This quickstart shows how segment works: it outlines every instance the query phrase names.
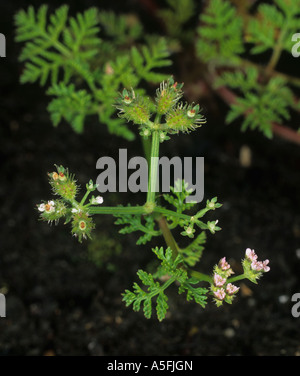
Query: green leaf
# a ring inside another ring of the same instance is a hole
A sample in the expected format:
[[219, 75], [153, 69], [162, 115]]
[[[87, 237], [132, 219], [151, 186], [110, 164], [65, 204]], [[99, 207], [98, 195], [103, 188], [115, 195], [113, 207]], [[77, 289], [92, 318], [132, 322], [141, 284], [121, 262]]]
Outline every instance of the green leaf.
[[160, 292], [157, 298], [157, 300], [156, 311], [158, 320], [161, 321], [165, 318], [168, 308], [169, 308], [167, 303], [168, 299], [164, 292]]
[[242, 19], [238, 14], [234, 6], [231, 5], [229, 1], [223, 0], [211, 0], [206, 8], [204, 13], [200, 16], [200, 25], [197, 30], [199, 38], [196, 43], [196, 49], [198, 57], [205, 62], [214, 61], [216, 64], [223, 65], [239, 64], [240, 60], [240, 55], [244, 52], [243, 39], [243, 23]]

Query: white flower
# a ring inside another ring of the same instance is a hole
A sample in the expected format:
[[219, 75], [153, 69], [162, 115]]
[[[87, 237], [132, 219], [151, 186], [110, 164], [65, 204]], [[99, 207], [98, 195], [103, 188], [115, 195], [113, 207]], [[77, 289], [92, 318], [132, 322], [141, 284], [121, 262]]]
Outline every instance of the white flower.
[[38, 206], [38, 210], [41, 212], [44, 212], [45, 210], [45, 204], [41, 204]]
[[220, 220], [215, 220], [217, 221], [208, 222], [207, 224], [208, 228], [211, 232], [212, 233], [214, 234], [216, 230], [217, 225], [219, 221]]
[[48, 201], [48, 203], [46, 204], [41, 204], [38, 208], [38, 210], [42, 212], [51, 213], [55, 211], [55, 202], [53, 201]]
[[95, 205], [98, 204], [102, 204], [103, 202], [103, 197], [99, 196], [98, 195], [95, 199], [94, 196], [91, 200], [91, 204]]

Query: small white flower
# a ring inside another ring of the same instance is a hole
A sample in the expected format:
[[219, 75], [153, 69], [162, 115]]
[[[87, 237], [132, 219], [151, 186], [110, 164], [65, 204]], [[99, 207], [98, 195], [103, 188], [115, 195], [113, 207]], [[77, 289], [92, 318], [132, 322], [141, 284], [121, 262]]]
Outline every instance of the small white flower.
[[103, 202], [103, 197], [99, 196], [98, 195], [95, 199], [98, 204], [102, 204]]
[[38, 210], [41, 212], [44, 212], [45, 210], [45, 204], [41, 204], [38, 206]]
[[103, 197], [99, 196], [98, 195], [95, 199], [94, 196], [91, 200], [91, 204], [95, 205], [100, 204], [102, 204], [104, 200], [103, 201]]
[[208, 208], [210, 209], [214, 209], [215, 207], [215, 203], [211, 201], [211, 202], [208, 203]]
[[211, 232], [212, 233], [214, 234], [216, 230], [217, 225], [219, 221], [220, 220], [215, 220], [217, 221], [209, 222], [207, 223], [208, 227]]
[[72, 208], [71, 212], [74, 214], [78, 213], [79, 211], [79, 209], [73, 208]]
[[193, 234], [193, 229], [191, 227], [187, 227], [186, 229], [186, 233], [189, 235]]

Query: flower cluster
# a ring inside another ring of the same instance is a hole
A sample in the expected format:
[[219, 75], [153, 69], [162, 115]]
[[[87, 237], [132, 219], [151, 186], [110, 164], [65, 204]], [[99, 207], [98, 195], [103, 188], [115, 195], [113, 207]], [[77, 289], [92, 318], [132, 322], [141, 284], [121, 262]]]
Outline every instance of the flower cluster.
[[244, 269], [244, 273], [246, 277], [247, 278], [254, 283], [258, 283], [255, 281], [261, 277], [263, 273], [268, 272], [270, 271], [270, 267], [268, 266], [269, 262], [269, 260], [267, 259], [263, 261], [258, 261], [258, 257], [255, 252], [256, 251], [249, 249], [251, 248], [247, 248], [245, 254], [245, 258], [242, 262], [243, 267]]
[[67, 209], [65, 205], [62, 201], [58, 200], [53, 201], [52, 199], [51, 201], [45, 202], [39, 205], [38, 206], [38, 210], [41, 214], [41, 218], [49, 223], [52, 223], [53, 221], [57, 224], [60, 218], [66, 215], [67, 211]]
[[214, 268], [213, 283], [211, 286], [211, 290], [213, 294], [215, 303], [218, 307], [222, 305], [224, 300], [227, 304], [231, 304], [235, 296], [239, 289], [238, 287], [229, 282], [228, 283], [228, 278], [234, 273], [229, 263], [227, 262], [224, 256]]
[[[175, 82], [172, 76], [166, 81], [162, 82], [156, 92], [155, 104], [148, 98], [142, 95], [136, 95], [133, 89], [129, 92], [126, 88], [120, 93], [120, 97], [115, 106], [119, 111], [119, 116], [140, 126], [140, 135], [145, 138], [150, 137], [153, 131], [160, 131], [160, 141], [162, 142], [170, 138], [166, 134], [176, 134], [180, 132], [189, 132], [205, 124], [206, 120], [200, 112], [200, 106], [198, 105], [179, 102], [183, 94], [182, 88], [184, 84]], [[153, 113], [157, 115], [154, 122], [150, 120]], [[161, 122], [161, 117], [164, 117], [165, 122]]]
[[56, 166], [57, 172], [48, 173], [49, 178], [49, 182], [52, 188], [54, 194], [60, 196], [60, 199], [43, 202], [37, 206], [41, 219], [50, 223], [55, 222], [56, 225], [61, 217], [65, 217], [65, 224], [71, 221], [73, 236], [77, 237], [80, 242], [84, 239], [91, 237], [91, 233], [95, 226], [93, 221], [89, 214], [89, 207], [93, 205], [99, 205], [103, 203], [103, 198], [100, 196], [94, 197], [93, 195], [88, 204], [84, 204], [90, 193], [96, 190], [97, 186], [91, 181], [86, 186], [87, 191], [81, 202], [77, 202], [75, 198], [78, 190], [76, 182], [73, 176], [69, 174], [68, 169], [66, 169], [62, 166]]

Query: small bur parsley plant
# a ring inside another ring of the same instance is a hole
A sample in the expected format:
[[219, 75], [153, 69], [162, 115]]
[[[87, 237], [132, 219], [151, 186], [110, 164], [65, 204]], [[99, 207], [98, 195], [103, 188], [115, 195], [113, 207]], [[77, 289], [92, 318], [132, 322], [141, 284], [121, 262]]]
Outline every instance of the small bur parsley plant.
[[[160, 84], [154, 101], [142, 94], [136, 94], [134, 90], [123, 89], [115, 105], [119, 112], [119, 116], [136, 125], [142, 138], [151, 141], [150, 164], [147, 195], [144, 206], [127, 206], [105, 207], [101, 196], [92, 196], [87, 203], [89, 195], [98, 188], [91, 180], [86, 186], [86, 192], [81, 201], [77, 199], [79, 188], [75, 179], [65, 167], [59, 166], [56, 171], [49, 174], [49, 181], [54, 194], [59, 199], [42, 202], [38, 207], [42, 220], [57, 224], [60, 219], [64, 218], [65, 223], [71, 223], [72, 233], [80, 242], [84, 239], [91, 238], [95, 225], [92, 216], [108, 214], [116, 218], [116, 225], [122, 226], [120, 233], [125, 234], [136, 232], [141, 233], [136, 244], [146, 244], [154, 237], [163, 236], [167, 247], [157, 246], [151, 250], [158, 261], [157, 270], [153, 274], [143, 270], [136, 272], [141, 284], [134, 282], [132, 290], [126, 289], [122, 296], [126, 306], [132, 305], [134, 311], [139, 311], [142, 307], [145, 318], [150, 318], [155, 309], [159, 322], [165, 318], [168, 308], [167, 289], [172, 285], [177, 288], [179, 294], [186, 294], [187, 301], [193, 301], [204, 308], [209, 296], [218, 307], [225, 303], [231, 304], [239, 289], [234, 283], [240, 280], [247, 279], [254, 283], [265, 273], [269, 271], [268, 260], [258, 261], [255, 251], [247, 248], [242, 265], [245, 273], [234, 277], [234, 272], [224, 256], [208, 275], [198, 270], [206, 239], [206, 232], [213, 234], [222, 229], [218, 226], [218, 220], [210, 221], [203, 220], [206, 214], [221, 207], [216, 197], [206, 201], [205, 207], [195, 211], [196, 202], [189, 202], [188, 197], [193, 193], [185, 181], [177, 181], [168, 194], [159, 195], [155, 190], [158, 177], [158, 160], [161, 144], [168, 141], [175, 134], [192, 132], [206, 123], [198, 104], [185, 103], [181, 101], [183, 84], [177, 83], [172, 77]], [[180, 235], [190, 241], [188, 245], [183, 247], [180, 242], [176, 241], [171, 232], [176, 229], [180, 229]]]

